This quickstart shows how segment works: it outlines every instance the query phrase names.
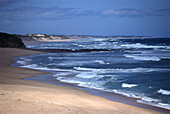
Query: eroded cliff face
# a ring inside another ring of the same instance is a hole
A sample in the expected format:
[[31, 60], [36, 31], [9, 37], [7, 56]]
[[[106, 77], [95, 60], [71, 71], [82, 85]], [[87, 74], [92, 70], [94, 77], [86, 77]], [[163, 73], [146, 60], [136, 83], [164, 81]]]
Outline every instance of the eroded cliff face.
[[21, 39], [17, 36], [5, 33], [0, 32], [0, 47], [4, 47], [5, 49], [5, 47], [14, 48], [26, 48], [26, 47]]

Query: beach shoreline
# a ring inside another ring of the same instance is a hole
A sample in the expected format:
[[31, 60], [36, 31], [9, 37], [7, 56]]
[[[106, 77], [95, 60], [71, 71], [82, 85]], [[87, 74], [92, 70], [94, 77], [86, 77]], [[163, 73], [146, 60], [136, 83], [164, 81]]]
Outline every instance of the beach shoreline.
[[2, 102], [0, 104], [0, 113], [55, 113], [69, 113], [78, 113], [76, 112], [83, 113], [107, 113], [109, 114], [114, 112], [115, 113], [130, 113], [128, 112], [135, 113], [149, 113], [160, 113], [155, 111], [154, 111], [125, 104], [116, 102], [110, 101], [104, 98], [88, 94], [87, 92], [69, 87], [43, 83], [43, 82], [36, 81], [24, 80], [25, 78], [34, 77], [37, 75], [43, 75], [48, 74], [50, 73], [40, 71], [22, 68], [16, 67], [12, 67], [11, 65], [15, 61], [11, 59], [19, 56], [23, 56], [35, 54], [41, 54], [42, 52], [33, 51], [29, 50], [18, 49], [6, 48], [2, 48], [1, 47], [0, 52], [2, 56], [0, 56], [2, 62], [0, 62], [1, 71], [0, 90], [1, 93], [0, 98]]
[[82, 90], [88, 93], [89, 94], [105, 98], [111, 101], [116, 102], [122, 103], [125, 104], [134, 106], [138, 107], [152, 110], [157, 111], [163, 113], [169, 113], [170, 111], [170, 110], [159, 107], [154, 106], [147, 104], [139, 103], [136, 101], [141, 99], [127, 97], [122, 95], [111, 92], [99, 90], [91, 88], [84, 87], [82, 86], [78, 86], [77, 84], [71, 83], [62, 82], [56, 79], [52, 76], [53, 74], [49, 72], [51, 74], [41, 75], [37, 75], [37, 77], [33, 77], [25, 78], [25, 80], [38, 81], [50, 84], [52, 84], [56, 85], [69, 87], [74, 88], [80, 90]]

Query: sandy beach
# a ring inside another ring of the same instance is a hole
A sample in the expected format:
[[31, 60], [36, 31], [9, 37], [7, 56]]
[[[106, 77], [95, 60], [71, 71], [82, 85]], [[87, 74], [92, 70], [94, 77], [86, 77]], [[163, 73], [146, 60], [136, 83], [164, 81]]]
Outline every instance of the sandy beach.
[[21, 49], [4, 48], [0, 48], [0, 90], [0, 114], [31, 114], [38, 113], [61, 114], [96, 114], [94, 113], [103, 114], [121, 114], [119, 113], [128, 114], [157, 114], [158, 112], [146, 109], [128, 105], [116, 102], [110, 101], [104, 98], [95, 96], [89, 94], [84, 91], [75, 89], [70, 87], [59, 86], [35, 81], [24, 80], [24, 78], [33, 77], [33, 75], [47, 74], [48, 73], [35, 70], [13, 67], [10, 65], [15, 61], [11, 58], [33, 54], [40, 54], [40, 52]]

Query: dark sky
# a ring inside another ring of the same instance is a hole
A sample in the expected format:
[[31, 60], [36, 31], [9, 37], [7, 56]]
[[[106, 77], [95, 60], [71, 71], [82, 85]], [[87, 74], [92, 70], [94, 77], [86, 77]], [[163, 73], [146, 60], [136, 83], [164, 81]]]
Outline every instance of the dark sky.
[[170, 37], [170, 0], [0, 0], [0, 31], [3, 32], [13, 33], [20, 34], [41, 33], [46, 34], [57, 34], [70, 35], [74, 34], [95, 35], [141, 35], [159, 37]]

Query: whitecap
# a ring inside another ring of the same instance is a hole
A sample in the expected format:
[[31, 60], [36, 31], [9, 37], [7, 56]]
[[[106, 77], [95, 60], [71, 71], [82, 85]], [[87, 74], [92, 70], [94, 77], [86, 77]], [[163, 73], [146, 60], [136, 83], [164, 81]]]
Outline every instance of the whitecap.
[[115, 89], [109, 92], [113, 92], [119, 94], [120, 94], [127, 97], [140, 99], [142, 100], [137, 100], [138, 103], [147, 104], [153, 106], [160, 107], [166, 109], [170, 109], [170, 104], [160, 103], [159, 104], [160, 100], [151, 98], [149, 97], [144, 96], [144, 95], [131, 92], [127, 92], [119, 90], [115, 90]]
[[58, 58], [54, 57], [48, 57], [49, 61], [52, 61]]
[[161, 89], [157, 92], [162, 94], [165, 95], [170, 95], [170, 91], [168, 90]]
[[169, 71], [170, 69], [166, 69], [156, 68], [138, 68], [124, 69], [118, 69], [120, 68], [114, 69], [99, 69], [91, 68], [79, 67], [75, 67], [73, 68], [74, 70], [87, 71], [97, 72], [104, 73], [113, 73], [111, 72], [116, 73], [128, 73], [143, 72], [151, 72], [156, 71], [154, 72], [161, 71]]
[[76, 77], [83, 78], [92, 78], [97, 77], [97, 74], [94, 72], [83, 72], [77, 75], [76, 76]]
[[93, 61], [96, 62], [100, 64], [104, 64], [106, 63], [102, 60], [97, 60]]
[[111, 64], [102, 60], [96, 60], [93, 62], [96, 62], [100, 64], [108, 64], [106, 65]]
[[114, 93], [122, 95], [127, 97], [134, 98], [141, 98], [141, 94], [136, 93], [132, 92], [130, 92], [119, 90], [113, 89], [115, 90], [110, 90], [110, 92], [114, 92]]
[[158, 49], [156, 48], [166, 49], [168, 47], [166, 46], [157, 46], [147, 45], [139, 43], [135, 43], [137, 44], [122, 44], [121, 47], [124, 47], [128, 49], [131, 48], [139, 49], [140, 48], [155, 48]]
[[141, 98], [141, 100], [149, 102], [158, 102], [160, 100], [156, 99], [155, 99], [148, 97], [145, 96]]
[[107, 41], [109, 39], [105, 39], [99, 38], [98, 39], [94, 39], [94, 41], [99, 42]]
[[162, 60], [158, 57], [153, 56], [149, 56], [135, 55], [131, 55], [125, 54], [124, 56], [128, 58], [132, 58], [136, 60], [150, 61], [159, 61]]
[[75, 67], [73, 69], [77, 70], [90, 71], [95, 69], [89, 68], [79, 67]]
[[122, 85], [123, 88], [130, 88], [138, 86], [139, 85], [134, 84], [130, 84], [124, 83]]

